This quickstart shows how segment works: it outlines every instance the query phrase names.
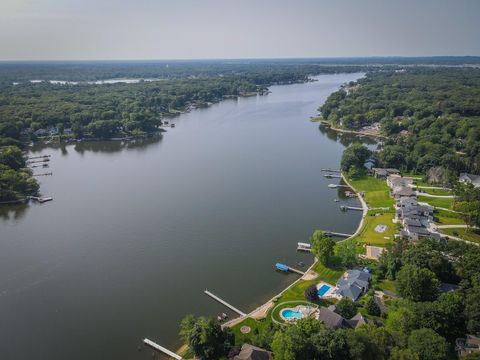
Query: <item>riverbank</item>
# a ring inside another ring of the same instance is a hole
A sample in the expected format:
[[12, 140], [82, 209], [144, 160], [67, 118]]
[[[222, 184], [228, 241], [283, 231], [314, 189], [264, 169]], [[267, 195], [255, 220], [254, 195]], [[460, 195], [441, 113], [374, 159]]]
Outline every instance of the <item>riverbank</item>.
[[311, 121], [318, 122], [322, 125], [336, 132], [343, 133], [352, 134], [361, 136], [365, 136], [380, 139], [386, 139], [387, 137], [379, 133], [379, 131], [373, 131], [375, 130], [367, 131], [358, 131], [339, 128], [336, 127], [331, 124], [327, 121], [318, 119], [320, 120], [313, 120]]

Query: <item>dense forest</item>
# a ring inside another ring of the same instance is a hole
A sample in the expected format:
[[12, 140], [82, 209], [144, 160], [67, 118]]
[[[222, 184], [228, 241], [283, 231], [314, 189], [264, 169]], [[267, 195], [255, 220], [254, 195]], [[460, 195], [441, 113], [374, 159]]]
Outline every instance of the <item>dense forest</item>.
[[348, 85], [330, 96], [320, 110], [323, 119], [337, 127], [356, 130], [377, 123], [381, 130], [387, 137], [381, 150], [377, 155], [381, 166], [395, 167], [408, 170], [423, 172], [435, 166], [440, 166], [454, 173], [465, 171], [480, 174], [480, 68], [426, 68], [425, 67], [390, 71], [369, 72], [366, 77]]

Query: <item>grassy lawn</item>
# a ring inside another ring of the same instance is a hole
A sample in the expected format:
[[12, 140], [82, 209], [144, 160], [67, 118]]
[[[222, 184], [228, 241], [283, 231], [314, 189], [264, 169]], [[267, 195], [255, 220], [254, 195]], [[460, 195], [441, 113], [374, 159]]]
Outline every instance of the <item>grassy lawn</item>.
[[397, 292], [395, 282], [391, 280], [382, 280], [378, 285], [379, 288], [383, 290], [391, 291], [391, 292], [395, 293]]
[[418, 189], [419, 191], [427, 193], [433, 195], [435, 195], [448, 196], [453, 194], [450, 191], [442, 189]]
[[445, 234], [455, 236], [461, 238], [461, 239], [473, 242], [480, 243], [480, 231], [476, 231], [472, 229], [460, 228], [456, 229], [441, 229], [440, 231]]
[[460, 214], [447, 211], [443, 210], [434, 210], [434, 215], [438, 220], [435, 224], [442, 225], [452, 225], [465, 224], [460, 215]]
[[390, 207], [394, 205], [394, 200], [389, 196], [390, 190], [386, 183], [386, 179], [378, 179], [368, 176], [366, 176], [361, 178], [353, 180], [349, 179], [350, 184], [357, 190], [365, 193], [364, 199], [367, 203], [369, 207]]
[[[378, 216], [373, 215], [379, 211], [371, 210], [368, 214], [365, 220], [363, 228], [355, 240], [370, 245], [380, 246], [384, 247], [388, 244], [393, 243], [397, 225], [392, 222], [392, 220], [394, 217], [394, 212], [385, 212]], [[386, 225], [387, 227], [386, 231], [382, 233], [379, 233], [374, 230], [377, 225]], [[385, 239], [384, 237], [389, 237], [389, 239]]]
[[453, 205], [453, 198], [435, 198], [422, 196], [418, 196], [418, 201], [420, 202], [424, 202], [436, 207], [441, 207], [445, 208], [452, 209]]

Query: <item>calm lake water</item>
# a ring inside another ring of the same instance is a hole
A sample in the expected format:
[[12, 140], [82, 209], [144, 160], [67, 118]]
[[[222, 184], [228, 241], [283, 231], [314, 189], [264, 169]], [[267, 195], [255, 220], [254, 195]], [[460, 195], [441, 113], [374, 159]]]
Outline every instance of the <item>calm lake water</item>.
[[307, 240], [315, 228], [354, 233], [360, 219], [360, 212], [342, 213], [338, 206], [343, 203], [356, 204], [356, 199], [333, 201], [342, 195], [326, 186], [339, 179], [327, 180], [322, 175], [320, 168], [338, 168], [342, 151], [349, 138], [320, 132], [318, 124], [308, 121], [323, 101], [343, 83], [358, 78], [362, 74], [322, 75], [313, 83], [271, 87], [270, 95], [230, 100], [174, 118], [176, 127], [161, 136], [134, 143], [110, 142], [84, 143], [55, 148], [37, 149], [34, 154], [51, 154], [50, 168], [54, 176], [40, 178], [42, 194], [54, 196], [53, 202], [0, 211], [0, 359], [98, 360], [113, 359], [152, 359], [152, 351], [141, 345], [141, 339], [147, 337], [174, 350], [178, 345], [178, 324], [186, 313], [215, 316], [227, 310], [202, 293], [207, 288], [244, 311], [251, 311], [298, 277], [275, 272], [272, 265], [277, 261], [292, 265], [300, 261], [311, 264], [312, 255], [296, 253], [296, 242]]

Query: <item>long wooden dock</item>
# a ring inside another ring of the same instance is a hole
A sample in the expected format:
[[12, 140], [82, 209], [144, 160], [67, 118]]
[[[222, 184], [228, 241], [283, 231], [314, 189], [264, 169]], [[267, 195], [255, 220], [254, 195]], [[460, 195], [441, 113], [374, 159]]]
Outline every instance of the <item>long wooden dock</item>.
[[359, 207], [345, 206], [341, 205], [343, 206], [340, 206], [341, 210], [344, 211], [350, 210], [363, 211], [363, 208]]
[[352, 234], [342, 233], [329, 231], [325, 231], [325, 235], [329, 236], [346, 237], [346, 238], [352, 236]]
[[333, 174], [327, 174], [323, 175], [325, 178], [343, 178], [339, 175]]
[[168, 355], [169, 356], [178, 360], [182, 360], [183, 358], [177, 354], [165, 348], [146, 338], [143, 341], [145, 344], [151, 347]]
[[340, 173], [341, 171], [342, 170], [334, 169], [326, 168], [322, 168], [321, 171], [324, 172]]
[[238, 314], [243, 317], [247, 315], [247, 314], [243, 312], [236, 308], [232, 305], [223, 300], [209, 291], [205, 289], [204, 293], [223, 305], [227, 307]]
[[45, 173], [34, 174], [31, 176], [52, 176], [53, 174], [53, 172], [49, 172]]

